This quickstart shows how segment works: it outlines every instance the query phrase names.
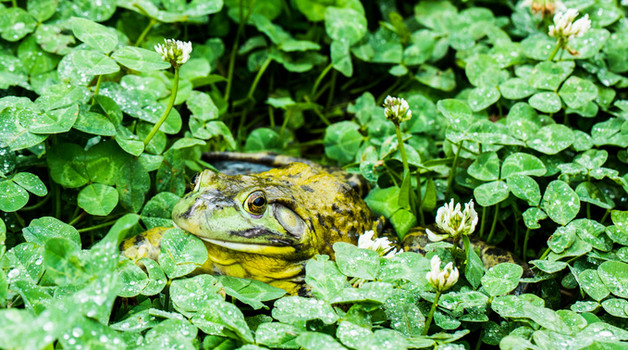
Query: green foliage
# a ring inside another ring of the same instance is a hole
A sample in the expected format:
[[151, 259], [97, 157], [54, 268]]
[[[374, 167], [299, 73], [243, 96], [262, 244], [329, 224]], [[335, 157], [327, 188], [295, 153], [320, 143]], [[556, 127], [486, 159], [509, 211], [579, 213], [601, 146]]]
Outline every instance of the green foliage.
[[[628, 339], [628, 94], [628, 24], [623, 1], [564, 1], [592, 19], [592, 28], [548, 60], [558, 42], [546, 32], [552, 16], [541, 17], [521, 2], [493, 1], [490, 6], [475, 2], [424, 1], [408, 2], [340, 0], [253, 1], [249, 0], [134, 1], [22, 0], [0, 1], [0, 347], [15, 349], [62, 348], [182, 348], [186, 349], [339, 348], [460, 348], [474, 341], [504, 348], [619, 347]], [[205, 151], [271, 151], [309, 158], [362, 175], [373, 186], [365, 200], [376, 215], [384, 215], [401, 238], [415, 225], [431, 225], [440, 202], [475, 200], [481, 221], [473, 235], [509, 250], [531, 265], [529, 270], [513, 264], [501, 264], [487, 270], [464, 236], [465, 255], [451, 256], [446, 244], [433, 244], [427, 255], [460, 262], [461, 281], [441, 295], [428, 336], [422, 333], [435, 293], [426, 280], [430, 260], [413, 252], [387, 259], [347, 244], [335, 244], [336, 262], [322, 255], [305, 263], [310, 297], [283, 296], [283, 291], [261, 282], [226, 276], [189, 275], [208, 258], [203, 241], [176, 228], [165, 232], [157, 261], [145, 259], [135, 263], [118, 255], [121, 240], [156, 226], [172, 227], [171, 208], [187, 191], [191, 176], [209, 166], [201, 156]], [[172, 92], [174, 73], [153, 48], [165, 38], [192, 41], [191, 59], [181, 66], [174, 107], [149, 142], [143, 142], [165, 111]], [[381, 106], [387, 95], [405, 98], [413, 117], [400, 125], [400, 139]]]

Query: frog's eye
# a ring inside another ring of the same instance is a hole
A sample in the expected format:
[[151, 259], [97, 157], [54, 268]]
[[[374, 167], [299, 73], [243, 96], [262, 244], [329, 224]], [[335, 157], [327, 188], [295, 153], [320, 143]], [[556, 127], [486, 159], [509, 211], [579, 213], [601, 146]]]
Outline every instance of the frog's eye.
[[263, 191], [255, 191], [248, 195], [244, 202], [244, 207], [246, 211], [254, 215], [259, 215], [263, 214], [266, 208], [267, 202], [265, 195]]

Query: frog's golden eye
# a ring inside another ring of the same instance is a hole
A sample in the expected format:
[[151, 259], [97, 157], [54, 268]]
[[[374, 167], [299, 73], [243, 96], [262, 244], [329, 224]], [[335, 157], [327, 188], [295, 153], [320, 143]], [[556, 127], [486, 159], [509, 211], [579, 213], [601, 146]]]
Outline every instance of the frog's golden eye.
[[267, 202], [265, 195], [263, 191], [255, 191], [248, 195], [244, 202], [244, 207], [246, 211], [254, 215], [259, 215], [263, 214], [266, 208]]

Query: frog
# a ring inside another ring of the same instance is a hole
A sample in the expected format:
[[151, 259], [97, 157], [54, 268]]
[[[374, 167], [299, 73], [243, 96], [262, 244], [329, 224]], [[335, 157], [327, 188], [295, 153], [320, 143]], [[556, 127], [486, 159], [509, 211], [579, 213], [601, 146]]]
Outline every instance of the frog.
[[[326, 255], [334, 259], [333, 244], [339, 241], [357, 245], [359, 236], [369, 230], [384, 235], [385, 219], [374, 215], [363, 199], [363, 195], [368, 191], [368, 183], [359, 176], [334, 168], [324, 167], [316, 163], [287, 156], [271, 156], [267, 154], [218, 153], [206, 157], [211, 159], [252, 160], [270, 165], [270, 169], [254, 174], [226, 174], [206, 169], [193, 178], [191, 189], [172, 209], [172, 219], [175, 226], [201, 239], [205, 245], [209, 258], [195, 273], [205, 273], [255, 279], [285, 290], [290, 294], [303, 294], [305, 263], [315, 255]], [[167, 228], [155, 228], [122, 243], [123, 254], [136, 260], [143, 257], [156, 258], [159, 253], [159, 238]], [[408, 250], [425, 254], [424, 247], [428, 243], [424, 228], [415, 228], [409, 232], [401, 243]], [[492, 253], [505, 261], [515, 260], [513, 254], [502, 251]], [[480, 242], [475, 243], [482, 250], [500, 249]], [[485, 265], [492, 265], [502, 261], [485, 261]], [[482, 254], [484, 258], [492, 254]]]

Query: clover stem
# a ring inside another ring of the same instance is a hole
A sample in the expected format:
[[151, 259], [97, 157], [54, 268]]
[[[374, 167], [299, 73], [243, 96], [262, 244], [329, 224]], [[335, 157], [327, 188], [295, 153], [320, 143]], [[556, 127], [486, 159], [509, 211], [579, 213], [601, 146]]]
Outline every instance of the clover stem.
[[156, 19], [152, 18], [151, 18], [149, 23], [140, 35], [134, 45], [134, 46], [139, 47], [144, 40], [147, 35], [150, 31], [154, 25], [156, 25], [158, 21]]
[[402, 160], [404, 172], [404, 178], [406, 177], [409, 172], [409, 168], [406, 151], [404, 145], [403, 138], [401, 132], [400, 125], [396, 123], [395, 124], [395, 129], [398, 142], [398, 147]]
[[265, 71], [268, 67], [272, 60], [268, 56], [260, 68], [251, 86], [247, 95], [247, 99], [251, 99], [261, 78]]
[[558, 39], [557, 44], [554, 49], [550, 55], [548, 59], [548, 61], [552, 61], [555, 57], [558, 52], [563, 45], [563, 41], [562, 39]]
[[92, 226], [76, 230], [80, 233], [91, 231], [101, 228], [113, 225], [114, 224], [118, 221], [117, 220], [114, 220], [107, 222]]
[[319, 86], [323, 79], [331, 69], [334, 66], [330, 63], [319, 75], [314, 84], [311, 91], [311, 95], [313, 99], [316, 99], [316, 94]]
[[18, 7], [17, 2], [17, 0], [12, 0], [12, 6], [14, 7]]
[[527, 253], [527, 249], [529, 237], [531, 232], [531, 228], [527, 228], [525, 235], [524, 240], [522, 251], [522, 257], [523, 261], [527, 261], [526, 257]]
[[173, 86], [169, 102], [164, 113], [158, 121], [153, 127], [143, 142], [145, 146], [149, 143], [154, 136], [156, 134], [160, 127], [165, 121], [173, 107], [176, 97], [178, 91], [179, 71], [179, 67], [174, 67], [174, 73]]
[[430, 311], [423, 330], [422, 335], [427, 335], [430, 326], [441, 294], [442, 293], [438, 290], [437, 289], [434, 301], [432, 304]]
[[257, 1], [251, 1], [249, 5], [248, 11], [246, 16], [244, 16], [244, 0], [239, 0], [239, 20], [238, 27], [232, 48], [230, 56], [228, 71], [227, 76], [227, 84], [225, 89], [224, 100], [228, 102], [232, 86], [233, 75], [235, 67], [235, 62], [236, 56], [239, 46], [239, 40], [244, 30], [245, 25], [247, 22]]
[[419, 223], [421, 226], [425, 226], [425, 218], [423, 212], [422, 191], [421, 184], [420, 169], [418, 169], [416, 173], [417, 187], [417, 203], [419, 219]]
[[337, 77], [337, 71], [335, 70], [332, 72], [331, 83], [328, 98], [326, 106], [326, 109], [330, 109], [333, 98], [335, 94], [336, 83]]
[[550, 250], [549, 246], [539, 258], [538, 260], [542, 260], [549, 254]]
[[456, 144], [457, 148], [452, 164], [452, 165], [449, 176], [446, 190], [445, 194], [445, 198], [449, 198], [450, 193], [453, 189], [453, 183], [456, 171], [459, 155], [461, 151], [463, 141], [461, 141]]
[[103, 75], [99, 75], [97, 80], [92, 99], [92, 106], [95, 102], [96, 95], [97, 96], [98, 96], [102, 80]]
[[499, 209], [499, 204], [496, 204], [495, 206], [495, 210], [493, 220], [489, 234], [487, 240], [487, 242], [490, 242], [492, 238], [495, 231], [495, 229], [498, 217]]
[[482, 215], [480, 229], [479, 233], [479, 237], [482, 238], [483, 236], [485, 225], [486, 220], [486, 216], [488, 211], [487, 207], [483, 207], [482, 210]]

